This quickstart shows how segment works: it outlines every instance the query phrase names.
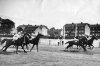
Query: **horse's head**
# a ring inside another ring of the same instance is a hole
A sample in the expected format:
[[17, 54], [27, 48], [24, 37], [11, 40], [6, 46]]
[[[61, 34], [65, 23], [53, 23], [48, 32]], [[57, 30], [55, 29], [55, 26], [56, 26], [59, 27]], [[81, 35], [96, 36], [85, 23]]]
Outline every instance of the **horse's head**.
[[79, 39], [79, 36], [74, 37], [77, 39]]
[[93, 39], [99, 40], [98, 39], [97, 37], [93, 35], [92, 38]]
[[25, 37], [29, 39], [31, 38], [31, 35], [29, 33], [25, 33], [24, 36]]
[[44, 35], [40, 33], [39, 32], [37, 36], [39, 37], [43, 37]]

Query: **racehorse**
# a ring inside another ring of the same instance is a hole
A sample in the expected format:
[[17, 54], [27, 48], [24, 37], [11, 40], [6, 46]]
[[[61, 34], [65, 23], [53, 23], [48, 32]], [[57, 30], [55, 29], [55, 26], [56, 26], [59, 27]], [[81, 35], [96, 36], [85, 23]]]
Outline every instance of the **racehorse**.
[[[76, 36], [75, 38], [79, 40], [82, 45], [84, 45], [84, 47], [86, 47], [87, 41], [87, 37], [85, 36]], [[77, 50], [79, 46], [80, 47], [78, 44], [77, 46]]]
[[84, 51], [87, 51], [84, 45], [86, 43], [87, 39], [87, 38], [83, 36], [84, 37], [79, 38], [78, 36], [75, 38], [79, 40], [77, 41], [69, 41], [64, 44], [70, 43], [69, 44], [65, 49], [65, 50], [68, 49], [68, 48], [74, 46], [72, 45], [76, 45], [78, 48], [78, 46], [82, 47]]
[[[17, 52], [18, 52], [18, 47], [21, 46], [25, 53], [28, 53], [24, 50], [23, 41], [24, 41], [24, 36], [22, 36], [22, 37], [17, 39], [17, 40], [13, 41], [13, 39], [5, 39], [5, 41], [3, 41], [2, 43], [6, 41], [6, 43], [5, 46], [2, 48], [3, 51], [6, 51], [8, 47], [10, 47], [12, 45], [16, 46], [16, 52], [18, 54]], [[4, 49], [4, 50], [3, 49]]]
[[45, 36], [39, 33], [38, 34], [38, 35], [34, 38], [30, 40], [29, 39], [28, 45], [29, 43], [33, 44], [32, 48], [30, 49], [30, 53], [31, 51], [34, 47], [36, 44], [37, 51], [38, 53], [38, 44], [41, 37], [43, 36]]
[[91, 48], [89, 49], [93, 49], [94, 48], [93, 43], [93, 42], [96, 38], [97, 41], [97, 37], [93, 35], [91, 38], [91, 39], [88, 40], [86, 44], [87, 47], [87, 45]]
[[84, 46], [83, 44], [82, 46], [82, 42], [78, 41], [69, 41], [64, 44], [68, 44], [66, 43], [70, 44], [65, 48], [65, 50], [68, 49], [68, 48], [74, 46], [72, 45], [81, 46], [85, 52], [86, 51], [87, 51], [85, 47]]

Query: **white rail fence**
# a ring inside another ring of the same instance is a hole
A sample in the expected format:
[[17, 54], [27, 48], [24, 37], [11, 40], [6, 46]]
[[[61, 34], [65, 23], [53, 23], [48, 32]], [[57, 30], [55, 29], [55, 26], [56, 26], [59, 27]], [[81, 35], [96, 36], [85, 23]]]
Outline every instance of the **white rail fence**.
[[[60, 42], [60, 46], [62, 44], [61, 41], [63, 40], [55, 39], [40, 39], [40, 42], [38, 43], [45, 45], [54, 45], [54, 46], [58, 45], [58, 42]], [[100, 49], [100, 39], [96, 40], [95, 39], [93, 43], [94, 47], [99, 47]], [[73, 40], [76, 40], [74, 39], [63, 39], [64, 43], [65, 46], [65, 42]], [[9, 37], [2, 37], [1, 40], [6, 38], [9, 39], [13, 39], [11, 37], [7, 38]]]

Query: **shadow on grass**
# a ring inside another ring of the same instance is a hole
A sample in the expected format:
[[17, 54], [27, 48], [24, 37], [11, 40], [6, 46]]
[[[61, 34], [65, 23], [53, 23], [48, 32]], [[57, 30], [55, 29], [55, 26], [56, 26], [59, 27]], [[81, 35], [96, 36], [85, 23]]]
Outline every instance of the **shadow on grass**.
[[95, 53], [91, 51], [87, 51], [77, 50], [62, 50], [60, 51], [70, 53], [77, 54], [81, 54], [92, 55]]
[[76, 50], [60, 50], [63, 52], [72, 52], [77, 53], [81, 51]]
[[17, 53], [5, 51], [0, 51], [0, 54], [7, 55], [12, 55]]
[[[16, 51], [4, 51], [0, 50], [0, 54], [7, 55], [12, 55], [17, 54]], [[28, 54], [23, 51], [18, 50], [18, 55], [20, 53], [26, 55]], [[27, 52], [29, 52], [28, 50]]]

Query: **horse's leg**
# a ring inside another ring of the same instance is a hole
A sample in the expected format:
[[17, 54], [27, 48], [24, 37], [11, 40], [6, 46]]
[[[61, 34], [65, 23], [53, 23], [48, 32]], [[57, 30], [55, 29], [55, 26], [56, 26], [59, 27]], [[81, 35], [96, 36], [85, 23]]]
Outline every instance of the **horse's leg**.
[[3, 46], [1, 50], [2, 50], [7, 46]]
[[[27, 51], [29, 48], [28, 49], [28, 44], [24, 43], [22, 45], [23, 47], [26, 46]], [[22, 48], [22, 49], [23, 49], [24, 48]]]
[[80, 45], [77, 45], [77, 50], [79, 46]]
[[90, 49], [91, 49], [91, 46], [93, 45], [88, 45], [87, 48]]
[[30, 53], [32, 49], [33, 49], [35, 45], [34, 43], [32, 47], [30, 50]]
[[21, 48], [22, 50], [25, 44], [24, 43], [21, 45]]
[[89, 43], [87, 42], [84, 43], [85, 48], [87, 48], [89, 45]]
[[95, 48], [93, 47], [95, 46], [91, 45], [91, 49]]
[[82, 50], [87, 51], [85, 47], [83, 46], [85, 45], [81, 45], [80, 43], [80, 46], [84, 49]]
[[37, 49], [37, 53], [38, 51], [38, 44], [36, 45]]
[[5, 47], [6, 48], [2, 51], [6, 51], [9, 46], [11, 46], [11, 44], [7, 43], [2, 49]]
[[27, 51], [29, 49], [28, 46], [28, 44], [26, 44]]
[[73, 44], [69, 44], [65, 49], [65, 50], [72, 46], [73, 46]]
[[16, 46], [16, 54], [18, 54], [18, 46]]
[[[7, 43], [6, 43], [5, 46], [2, 46], [4, 47], [0, 50], [2, 50], [6, 47]], [[5, 42], [3, 39], [3, 43], [1, 40], [1, 45]]]
[[59, 43], [58, 41], [58, 45], [59, 47]]
[[21, 46], [25, 53], [27, 53], [24, 48], [24, 44], [23, 47], [21, 44]]
[[83, 44], [86, 49], [88, 45], [87, 44]]
[[77, 49], [81, 49], [80, 45], [77, 45]]

